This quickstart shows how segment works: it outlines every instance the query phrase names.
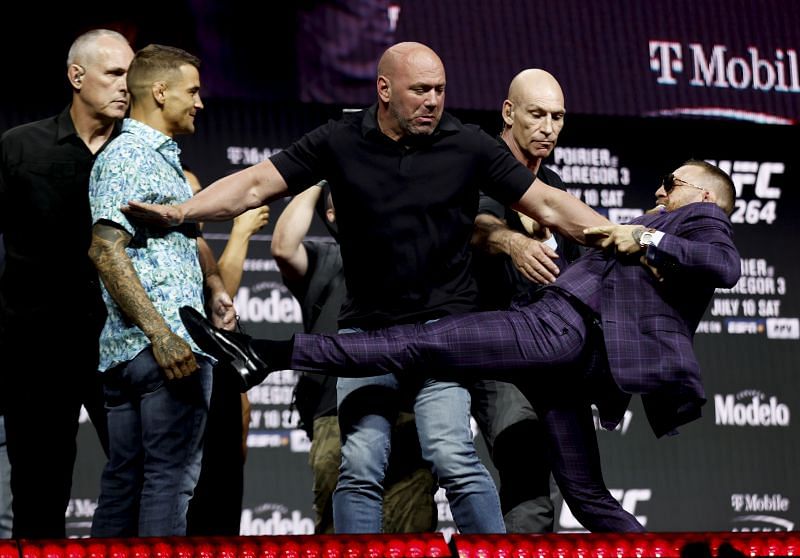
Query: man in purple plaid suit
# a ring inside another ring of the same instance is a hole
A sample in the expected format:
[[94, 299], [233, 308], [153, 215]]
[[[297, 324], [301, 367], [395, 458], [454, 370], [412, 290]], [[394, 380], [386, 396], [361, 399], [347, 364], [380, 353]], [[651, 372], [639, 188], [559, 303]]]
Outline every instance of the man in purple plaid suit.
[[740, 275], [740, 257], [735, 247], [729, 217], [735, 196], [732, 180], [718, 168], [702, 161], [689, 161], [668, 176], [656, 192], [659, 208], [625, 225], [601, 226], [583, 231], [606, 251], [594, 251], [576, 261], [533, 303], [506, 311], [467, 314], [424, 325], [403, 325], [361, 334], [339, 335], [295, 335], [292, 341], [256, 340], [216, 329], [199, 314], [182, 313], [188, 330], [203, 349], [251, 374], [284, 368], [352, 376], [392, 373], [406, 375], [446, 370], [454, 376], [506, 378], [518, 382], [532, 399], [547, 429], [553, 474], [568, 504], [578, 520], [591, 531], [640, 531], [644, 528], [611, 497], [603, 481], [590, 404], [597, 405], [604, 428], [618, 425], [632, 394], [641, 394], [648, 419], [656, 436], [674, 433], [677, 427], [698, 418], [705, 398], [691, 340], [716, 287], [733, 287]]

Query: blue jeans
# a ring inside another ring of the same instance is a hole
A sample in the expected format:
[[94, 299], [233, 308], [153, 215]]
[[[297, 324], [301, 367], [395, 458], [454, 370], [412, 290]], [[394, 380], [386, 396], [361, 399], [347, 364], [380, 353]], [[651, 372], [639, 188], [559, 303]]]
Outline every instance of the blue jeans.
[[[396, 376], [391, 375], [363, 378], [339, 378], [337, 385], [340, 426], [343, 440], [340, 476], [333, 498], [334, 525], [336, 533], [376, 533], [381, 531], [383, 482], [391, 448], [391, 432], [397, 410], [395, 399], [399, 399], [400, 385]], [[432, 463], [433, 473], [446, 492], [454, 520], [461, 533], [504, 533], [505, 529], [497, 490], [491, 477], [476, 453], [470, 426], [470, 395], [460, 383], [426, 379], [417, 393], [414, 402], [414, 410], [423, 458]], [[358, 330], [344, 329], [339, 333], [351, 333]]]
[[195, 354], [200, 369], [187, 378], [167, 382], [149, 347], [127, 363], [106, 372], [104, 391], [108, 416], [110, 455], [102, 475], [100, 495], [91, 530], [91, 537], [135, 537], [185, 535], [188, 504], [200, 474], [203, 437], [211, 392], [212, 368], [209, 360]]

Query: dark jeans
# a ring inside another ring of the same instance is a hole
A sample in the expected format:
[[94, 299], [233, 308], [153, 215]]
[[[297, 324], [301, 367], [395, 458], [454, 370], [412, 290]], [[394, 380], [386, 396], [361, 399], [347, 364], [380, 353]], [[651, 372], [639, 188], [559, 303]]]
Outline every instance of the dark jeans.
[[200, 369], [187, 378], [167, 381], [148, 347], [127, 363], [108, 371], [104, 387], [107, 408], [110, 440], [110, 455], [101, 480], [101, 491], [91, 530], [92, 537], [170, 536], [186, 534], [186, 515], [189, 502], [200, 473], [203, 438], [211, 390], [211, 364], [203, 357], [196, 355]]

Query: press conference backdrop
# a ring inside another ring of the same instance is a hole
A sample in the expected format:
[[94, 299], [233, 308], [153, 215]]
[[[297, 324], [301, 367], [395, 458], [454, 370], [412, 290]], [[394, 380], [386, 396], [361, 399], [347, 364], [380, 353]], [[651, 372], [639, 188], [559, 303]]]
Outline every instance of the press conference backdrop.
[[[569, 112], [600, 115], [721, 115], [767, 122], [796, 122], [800, 113], [800, 6], [795, 0], [542, 0], [318, 0], [311, 2], [275, 2], [257, 6], [248, 0], [140, 0], [135, 11], [100, 0], [83, 0], [81, 11], [66, 3], [51, 3], [44, 13], [40, 2], [17, 3], [14, 13], [0, 18], [0, 50], [20, 53], [4, 62], [7, 77], [26, 87], [0, 88], [0, 100], [31, 107], [60, 103], [57, 92], [67, 93], [63, 58], [71, 42], [80, 31], [100, 25], [122, 30], [137, 48], [153, 42], [182, 47], [202, 57], [203, 97], [355, 104], [370, 103], [374, 97], [375, 65], [382, 51], [393, 42], [411, 40], [428, 43], [440, 54], [447, 67], [449, 108], [498, 110], [511, 76], [525, 67], [542, 67], [557, 75], [567, 93]], [[46, 55], [29, 55], [18, 46], [28, 44], [32, 35]]]
[[[651, 531], [782, 530], [795, 528], [800, 518], [795, 508], [800, 501], [798, 427], [791, 414], [799, 408], [800, 270], [796, 249], [800, 202], [798, 195], [797, 128], [711, 120], [571, 116], [549, 165], [561, 174], [570, 192], [618, 223], [626, 221], [652, 206], [660, 177], [690, 157], [711, 160], [732, 174], [739, 195], [733, 217], [737, 244], [742, 256], [742, 278], [734, 289], [718, 291], [698, 329], [695, 344], [701, 362], [708, 400], [702, 420], [685, 427], [677, 438], [654, 439], [637, 398], [617, 432], [598, 431], [606, 480], [614, 495]], [[297, 414], [289, 409], [295, 374], [289, 371], [272, 375], [249, 393], [252, 405], [244, 507], [241, 524], [242, 534], [312, 533], [311, 476], [307, 463], [309, 442], [297, 426]], [[289, 138], [298, 136], [316, 118], [323, 122], [330, 109], [250, 106], [240, 103], [210, 103], [194, 137], [184, 140], [184, 157], [205, 182], [257, 162], [282, 148]], [[272, 226], [286, 202], [282, 200], [271, 205], [271, 224], [252, 239], [243, 282], [235, 301], [243, 326], [255, 336], [286, 337], [301, 328], [299, 308], [283, 285], [269, 252]], [[69, 522], [72, 535], [86, 534], [97, 495], [97, 478], [103, 461], [88, 427], [83, 427]], [[205, 235], [219, 254], [227, 238], [228, 224], [206, 224]], [[566, 506], [557, 504], [557, 529], [564, 531], [581, 529]], [[495, 131], [496, 114], [471, 112], [458, 115]], [[439, 493], [441, 529], [454, 529], [443, 495]], [[540, 450], [520, 440], [520, 459], [541, 459]], [[323, 224], [315, 222], [310, 235], [325, 236]]]
[[[636, 399], [617, 432], [598, 432], [607, 484], [625, 507], [652, 531], [796, 529], [800, 516], [798, 427], [791, 417], [799, 402], [800, 330], [798, 240], [798, 126], [800, 110], [800, 5], [790, 0], [718, 0], [584, 1], [360, 0], [270, 4], [273, 17], [254, 17], [250, 1], [189, 0], [165, 4], [145, 0], [135, 14], [89, 0], [90, 10], [56, 6], [42, 19], [35, 1], [18, 7], [31, 15], [1, 18], [0, 47], [16, 52], [30, 37], [30, 21], [37, 22], [37, 43], [54, 56], [10, 57], [8, 74], [27, 87], [0, 89], [0, 130], [60, 110], [67, 98], [62, 56], [77, 33], [91, 26], [110, 26], [128, 33], [137, 49], [152, 41], [184, 47], [202, 56], [205, 110], [199, 115], [196, 135], [179, 139], [185, 160], [205, 183], [265, 159], [345, 107], [363, 107], [374, 100], [375, 60], [386, 45], [401, 40], [428, 42], [441, 56], [448, 70], [447, 106], [493, 135], [501, 127], [497, 114], [511, 76], [525, 67], [545, 67], [560, 79], [567, 97], [568, 121], [550, 163], [575, 195], [619, 223], [651, 207], [659, 178], [690, 157], [711, 160], [732, 174], [740, 197], [732, 217], [742, 260], [742, 278], [735, 288], [717, 292], [694, 341], [702, 366], [708, 400], [702, 419], [683, 428], [679, 437], [655, 440]], [[289, 372], [274, 375], [249, 393], [253, 404], [241, 529], [243, 534], [309, 533], [313, 530], [308, 444], [288, 406], [295, 377]], [[255, 335], [285, 337], [300, 329], [300, 310], [282, 284], [269, 253], [272, 224], [253, 238], [236, 307], [246, 328]], [[96, 502], [102, 456], [88, 424], [81, 426], [73, 495], [67, 514], [70, 535], [86, 536]], [[217, 253], [222, 252], [229, 226], [207, 225], [206, 234]], [[557, 504], [556, 528], [563, 531], [580, 529], [567, 508]], [[439, 493], [441, 530], [454, 528], [444, 498]], [[538, 449], [520, 441], [520, 459], [537, 459]], [[273, 224], [286, 203], [272, 204]], [[326, 235], [324, 227], [316, 222], [310, 234]], [[155, 6], [171, 17], [151, 18]]]

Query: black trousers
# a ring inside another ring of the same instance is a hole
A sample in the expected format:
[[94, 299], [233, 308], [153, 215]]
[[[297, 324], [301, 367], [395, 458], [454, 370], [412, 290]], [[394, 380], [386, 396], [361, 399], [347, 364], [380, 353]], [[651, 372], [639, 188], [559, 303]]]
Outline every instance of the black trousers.
[[[85, 405], [106, 453], [108, 446], [108, 433], [100, 379], [97, 372], [97, 338], [86, 335], [71, 342], [58, 336], [43, 337], [41, 330], [17, 332], [0, 340], [0, 390], [5, 421], [9, 460], [11, 465], [11, 480], [14, 538], [40, 539], [65, 537], [65, 513], [69, 502], [75, 457], [77, 452], [76, 439], [81, 405]], [[88, 330], [75, 327], [69, 341], [73, 341], [75, 335]]]
[[212, 394], [207, 423], [200, 477], [189, 505], [187, 516], [187, 536], [239, 536], [242, 506], [244, 455], [242, 445], [242, 405], [238, 374], [224, 365], [218, 365], [214, 371]]

